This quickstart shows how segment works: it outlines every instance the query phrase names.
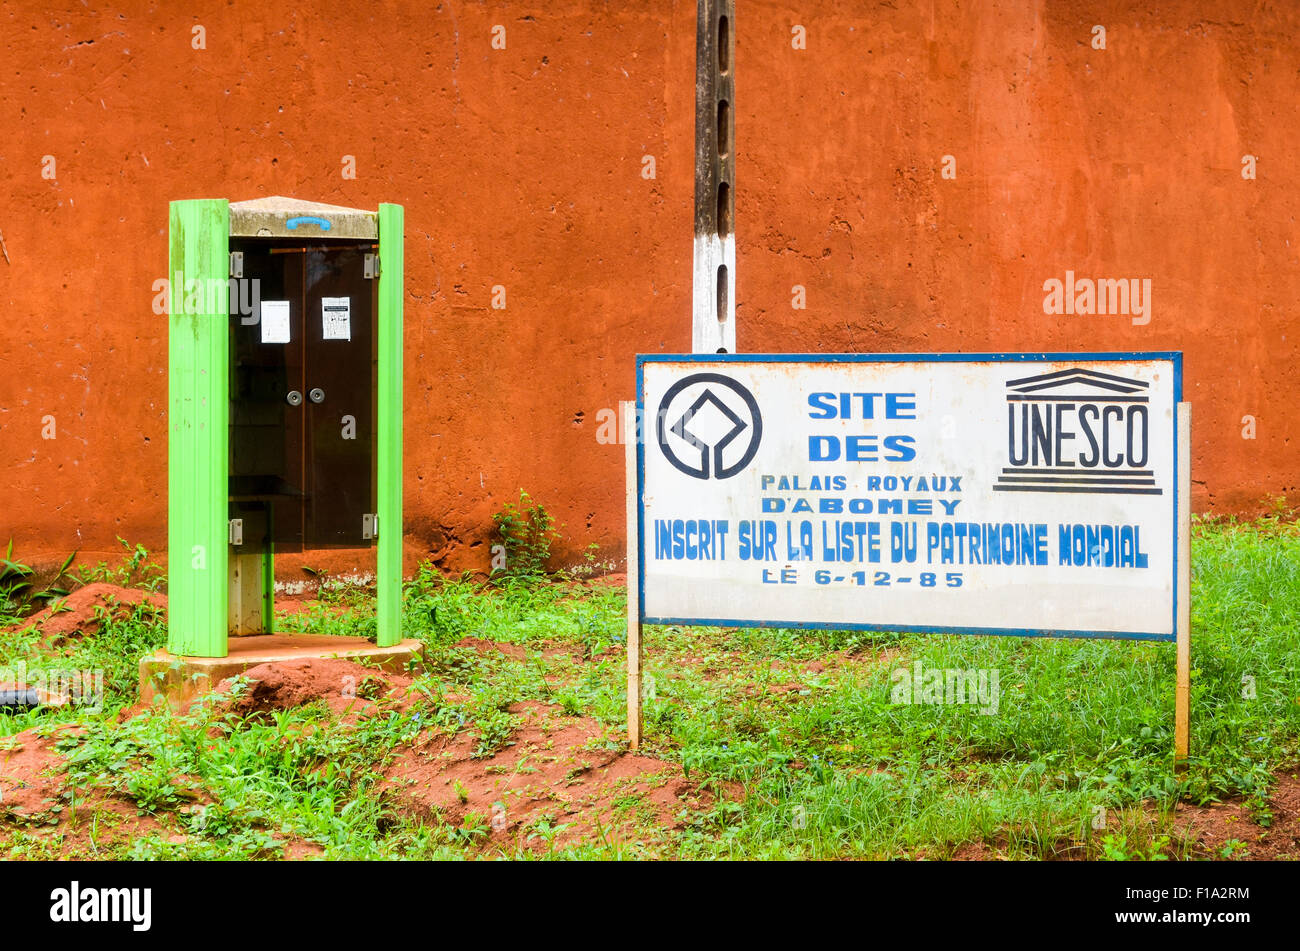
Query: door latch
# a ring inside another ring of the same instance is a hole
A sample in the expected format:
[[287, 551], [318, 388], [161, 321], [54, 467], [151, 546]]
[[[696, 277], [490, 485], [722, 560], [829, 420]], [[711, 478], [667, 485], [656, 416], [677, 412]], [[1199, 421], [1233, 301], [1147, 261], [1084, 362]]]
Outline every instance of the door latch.
[[242, 518], [237, 518], [228, 520], [228, 538], [229, 544], [236, 546], [242, 546], [243, 542], [243, 522]]
[[379, 277], [380, 273], [380, 264], [379, 255], [372, 253], [364, 254], [363, 275], [365, 279], [375, 279]]
[[243, 278], [244, 264], [244, 253], [240, 251], [230, 252], [230, 256], [229, 277], [240, 279]]
[[362, 535], [363, 539], [374, 539], [378, 537], [379, 530], [378, 525], [378, 514], [363, 514], [362, 519]]

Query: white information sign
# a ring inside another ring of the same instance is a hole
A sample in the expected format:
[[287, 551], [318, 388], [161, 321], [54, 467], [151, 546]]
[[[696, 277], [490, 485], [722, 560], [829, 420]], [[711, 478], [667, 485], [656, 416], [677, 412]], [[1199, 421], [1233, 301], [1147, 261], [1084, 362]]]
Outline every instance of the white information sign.
[[350, 340], [350, 297], [322, 297], [322, 339]]
[[290, 343], [290, 302], [286, 300], [265, 300], [260, 302], [260, 327], [262, 343], [285, 344]]
[[1177, 597], [1176, 405], [1181, 399], [1181, 353], [1134, 353], [1119, 354], [639, 356], [637, 411], [645, 434], [638, 447], [640, 617], [643, 622], [1114, 637], [1174, 641]]

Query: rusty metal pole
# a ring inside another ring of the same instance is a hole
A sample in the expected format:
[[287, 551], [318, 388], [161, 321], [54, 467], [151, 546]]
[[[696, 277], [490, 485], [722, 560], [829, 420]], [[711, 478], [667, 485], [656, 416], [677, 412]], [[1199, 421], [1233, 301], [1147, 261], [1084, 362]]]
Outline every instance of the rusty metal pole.
[[693, 353], [735, 353], [734, 126], [734, 0], [697, 0], [696, 122], [692, 334]]

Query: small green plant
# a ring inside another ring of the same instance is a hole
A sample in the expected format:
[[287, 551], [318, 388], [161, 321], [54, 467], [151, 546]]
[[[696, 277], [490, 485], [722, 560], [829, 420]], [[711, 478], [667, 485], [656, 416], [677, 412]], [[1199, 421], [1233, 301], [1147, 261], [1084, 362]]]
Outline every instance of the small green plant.
[[78, 570], [76, 578], [83, 586], [97, 581], [124, 587], [138, 587], [155, 592], [165, 586], [166, 578], [162, 569], [151, 561], [150, 552], [140, 544], [133, 546], [120, 536], [116, 539], [125, 551], [125, 559], [114, 568], [102, 561], [93, 567], [85, 566]]
[[330, 577], [323, 572], [313, 574], [321, 578], [318, 590], [318, 599], [322, 604], [350, 606], [354, 607], [364, 604], [373, 604], [374, 598], [373, 587], [367, 579], [344, 577]]
[[1261, 827], [1267, 828], [1272, 825], [1273, 813], [1269, 798], [1261, 791], [1247, 798], [1245, 804], [1249, 812], [1251, 820]]
[[565, 691], [555, 695], [553, 698], [555, 702], [559, 704], [564, 715], [569, 716], [579, 716], [583, 711], [583, 707], [582, 700], [574, 693], [570, 691]]
[[1169, 843], [1169, 835], [1157, 835], [1145, 852], [1138, 846], [1129, 847], [1126, 835], [1107, 834], [1102, 841], [1103, 859], [1111, 861], [1159, 861], [1168, 859], [1164, 852]]
[[0, 625], [9, 625], [17, 622], [41, 606], [35, 602], [43, 602], [65, 596], [70, 592], [57, 584], [64, 576], [75, 557], [76, 551], [68, 556], [45, 588], [37, 590], [33, 583], [35, 572], [29, 565], [13, 560], [13, 541], [11, 537], [4, 559], [0, 559]]
[[565, 830], [571, 827], [572, 823], [553, 824], [552, 818], [548, 813], [534, 823], [531, 833], [527, 836], [527, 842], [539, 839], [546, 844], [548, 851], [553, 851], [556, 838]]
[[471, 845], [488, 836], [491, 830], [490, 824], [483, 815], [470, 811], [464, 818], [460, 827], [454, 827], [448, 830], [448, 836], [453, 843], [463, 845]]
[[1241, 855], [1246, 856], [1248, 847], [1246, 843], [1240, 840], [1234, 838], [1228, 840], [1219, 851], [1219, 857], [1226, 859], [1233, 859]]
[[552, 516], [546, 508], [521, 488], [517, 504], [509, 501], [493, 518], [505, 553], [504, 575], [516, 577], [539, 577], [544, 575], [551, 555], [551, 544], [560, 538]]
[[479, 732], [479, 741], [472, 755], [476, 758], [488, 758], [506, 745], [515, 729], [515, 717], [503, 710], [491, 710], [477, 718], [476, 722]]
[[453, 790], [458, 800], [463, 804], [467, 804], [469, 800], [469, 791], [461, 781], [458, 779], [453, 782]]
[[387, 684], [381, 677], [370, 675], [362, 679], [360, 683], [356, 685], [356, 697], [367, 700], [376, 700], [380, 698]]
[[600, 552], [600, 544], [593, 541], [588, 544], [582, 553], [581, 562], [561, 570], [560, 575], [566, 580], [581, 580], [593, 577], [605, 571], [611, 570], [614, 566], [613, 562], [598, 562], [597, 557]]

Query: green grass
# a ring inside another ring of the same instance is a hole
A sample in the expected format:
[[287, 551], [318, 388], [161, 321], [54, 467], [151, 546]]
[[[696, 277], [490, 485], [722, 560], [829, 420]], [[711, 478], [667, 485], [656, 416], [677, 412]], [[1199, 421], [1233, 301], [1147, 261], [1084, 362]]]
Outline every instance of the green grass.
[[[1193, 548], [1193, 754], [1186, 771], [1172, 768], [1174, 653], [1172, 644], [754, 629], [647, 628], [645, 753], [680, 765], [693, 782], [729, 792], [714, 808], [687, 816], [684, 829], [665, 835], [633, 794], [618, 806], [644, 833], [634, 841], [597, 840], [563, 848], [554, 841], [564, 817], [540, 818], [531, 831], [539, 852], [508, 852], [519, 857], [843, 858], [946, 857], [973, 843], [1014, 859], [1069, 856], [1121, 859], [1188, 854], [1168, 809], [1179, 799], [1199, 803], [1242, 795], [1263, 819], [1273, 771], [1300, 758], [1300, 540], [1294, 522], [1266, 519], [1251, 523], [1197, 523]], [[490, 584], [444, 578], [427, 566], [405, 588], [405, 633], [425, 642], [427, 669], [416, 683], [424, 699], [410, 709], [344, 724], [316, 704], [271, 717], [241, 720], [203, 703], [181, 718], [160, 707], [118, 724], [114, 712], [134, 701], [135, 660], [164, 640], [161, 623], [144, 607], [75, 645], [68, 656], [48, 656], [32, 635], [6, 635], [0, 661], [102, 666], [110, 698], [102, 715], [70, 710], [0, 718], [0, 736], [35, 725], [74, 721], [85, 731], [61, 741], [77, 793], [67, 798], [64, 815], [85, 814], [94, 792], [127, 800], [166, 829], [100, 855], [187, 858], [279, 857], [290, 842], [310, 843], [327, 858], [458, 858], [487, 854], [487, 815], [449, 824], [403, 817], [377, 789], [377, 774], [425, 730], [465, 731], [482, 757], [507, 743], [516, 720], [508, 707], [537, 699], [617, 730], [625, 727], [624, 594], [620, 588], [507, 577]], [[997, 714], [982, 716], [974, 706], [891, 704], [892, 671], [919, 661], [927, 668], [997, 669], [1002, 689]], [[283, 625], [334, 633], [373, 633], [373, 601], [349, 591]], [[0, 856], [40, 856], [51, 845], [31, 828], [0, 823]], [[467, 636], [521, 647], [520, 658], [456, 645]], [[1100, 806], [1109, 818], [1105, 830], [1091, 829]]]
[[[96, 616], [101, 632], [97, 637], [73, 636], [63, 647], [51, 648], [33, 627], [5, 632], [0, 648], [0, 678], [6, 668], [15, 673], [18, 663], [25, 665], [29, 681], [42, 672], [54, 677], [72, 671], [88, 673], [103, 681], [103, 717], [108, 718], [137, 701], [138, 666], [140, 657], [166, 644], [165, 622], [160, 611], [146, 602], [111, 611], [97, 607]], [[86, 718], [86, 712], [73, 704], [52, 710], [31, 711], [14, 717], [0, 711], [0, 736], [11, 734], [41, 723], [66, 722], [91, 722], [99, 717]]]

